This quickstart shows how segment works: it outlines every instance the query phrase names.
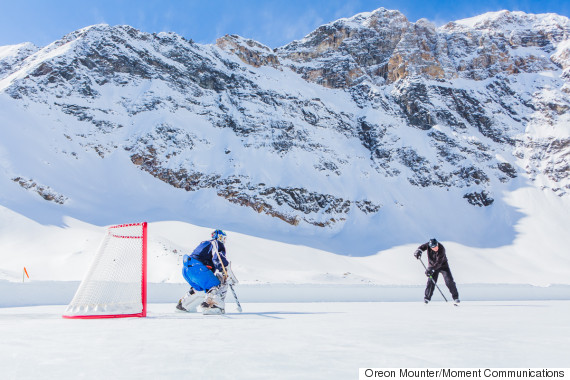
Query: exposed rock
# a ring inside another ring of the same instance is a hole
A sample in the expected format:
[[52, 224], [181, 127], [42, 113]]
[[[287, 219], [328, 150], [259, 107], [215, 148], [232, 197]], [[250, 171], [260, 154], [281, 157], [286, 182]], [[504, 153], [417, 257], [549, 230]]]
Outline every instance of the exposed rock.
[[251, 39], [245, 39], [236, 35], [227, 35], [216, 40], [216, 45], [221, 48], [235, 54], [245, 63], [254, 67], [267, 66], [280, 67], [279, 58], [275, 55], [271, 49]]
[[481, 207], [485, 206], [489, 206], [493, 204], [494, 200], [494, 199], [490, 197], [489, 193], [486, 191], [483, 191], [479, 192], [474, 192], [465, 194], [464, 197], [470, 204]]
[[41, 196], [43, 199], [59, 204], [63, 205], [68, 199], [68, 198], [56, 192], [48, 186], [38, 184], [32, 179], [27, 179], [20, 177], [16, 177], [11, 180], [17, 183], [23, 188], [34, 192]]
[[[450, 193], [476, 206], [493, 206], [492, 194], [499, 194], [521, 174], [561, 196], [570, 195], [570, 143], [566, 131], [570, 110], [570, 23], [566, 17], [498, 12], [437, 27], [424, 19], [411, 24], [401, 12], [382, 9], [323, 25], [304, 38], [277, 49], [234, 35], [223, 36], [213, 45], [200, 45], [173, 33], [148, 34], [128, 26], [95, 25], [72, 33], [42, 49], [28, 45], [16, 47], [0, 61], [1, 90], [23, 106], [43, 110], [42, 118], [73, 147], [53, 149], [80, 161], [84, 149], [103, 161], [126, 152], [132, 164], [161, 181], [190, 192], [210, 189], [223, 199], [295, 225], [303, 223], [324, 227], [342, 224], [352, 213], [371, 214], [382, 212], [386, 200], [373, 201], [377, 184], [392, 185], [400, 176], [406, 185], [443, 191], [462, 189]], [[18, 177], [14, 181], [58, 203], [67, 200], [47, 187]], [[265, 159], [273, 164], [271, 173], [264, 171]], [[342, 188], [341, 183], [358, 189], [351, 192]]]

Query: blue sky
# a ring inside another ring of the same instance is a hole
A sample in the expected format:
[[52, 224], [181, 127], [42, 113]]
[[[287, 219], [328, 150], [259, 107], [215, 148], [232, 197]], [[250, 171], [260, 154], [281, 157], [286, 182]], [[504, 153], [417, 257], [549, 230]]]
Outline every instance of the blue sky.
[[94, 24], [105, 23], [112, 25], [127, 24], [146, 32], [172, 31], [197, 42], [207, 44], [226, 34], [236, 34], [253, 39], [273, 48], [303, 37], [321, 25], [343, 17], [349, 17], [361, 12], [371, 11], [381, 7], [400, 10], [411, 22], [423, 17], [439, 25], [455, 20], [504, 9], [524, 11], [528, 13], [557, 13], [570, 18], [570, 2], [566, 0], [469, 0], [389, 0], [385, 1], [358, 0], [163, 0], [10, 0], [0, 0], [0, 46], [30, 41], [39, 46], [44, 46], [75, 30]]

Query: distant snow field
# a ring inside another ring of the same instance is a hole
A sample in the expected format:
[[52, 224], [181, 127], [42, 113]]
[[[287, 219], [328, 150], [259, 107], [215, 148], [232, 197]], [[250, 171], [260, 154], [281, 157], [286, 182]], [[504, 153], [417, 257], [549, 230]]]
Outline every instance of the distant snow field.
[[[439, 238], [447, 249], [447, 254], [454, 277], [459, 284], [524, 284], [538, 286], [557, 284], [570, 285], [570, 259], [567, 248], [570, 244], [568, 229], [570, 225], [570, 200], [536, 189], [524, 188], [505, 195], [505, 199], [515, 207], [521, 216], [513, 220], [512, 233], [505, 245], [492, 244], [487, 249], [485, 240], [479, 245], [467, 245], [454, 240], [445, 240], [426, 231], [414, 241], [364, 256], [335, 253], [303, 245], [257, 237], [254, 230], [248, 235], [225, 229], [223, 223], [206, 227], [179, 221], [150, 222], [148, 229], [148, 275], [150, 283], [183, 283], [181, 272], [181, 260], [183, 255], [192, 251], [201, 241], [208, 239], [213, 228], [224, 228], [228, 234], [227, 249], [234, 272], [242, 284], [362, 284], [385, 285], [424, 285], [425, 279], [423, 267], [413, 256], [414, 250], [431, 237]], [[22, 281], [23, 266], [27, 268], [32, 281], [80, 281], [86, 273], [104, 234], [105, 228], [65, 216], [60, 225], [42, 224], [0, 205], [0, 279], [15, 282]], [[361, 233], [363, 241], [376, 239], [372, 229]], [[463, 229], [469, 230], [469, 219], [460, 215], [455, 222], [463, 224]]]

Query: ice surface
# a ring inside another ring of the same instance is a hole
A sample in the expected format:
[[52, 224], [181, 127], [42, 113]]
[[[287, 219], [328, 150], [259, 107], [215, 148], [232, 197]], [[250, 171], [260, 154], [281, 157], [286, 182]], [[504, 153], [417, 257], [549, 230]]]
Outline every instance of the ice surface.
[[3, 379], [50, 379], [234, 379], [357, 379], [359, 368], [399, 368], [469, 368], [518, 367], [523, 368], [568, 367], [570, 327], [566, 320], [570, 310], [570, 301], [478, 301], [463, 303], [459, 308], [442, 302], [433, 302], [426, 306], [420, 302], [284, 303], [244, 303], [241, 315], [230, 303], [226, 316], [209, 316], [174, 312], [174, 304], [150, 304], [148, 318], [132, 318], [108, 320], [67, 320], [60, 318], [65, 306], [43, 306], [0, 309], [0, 364]]

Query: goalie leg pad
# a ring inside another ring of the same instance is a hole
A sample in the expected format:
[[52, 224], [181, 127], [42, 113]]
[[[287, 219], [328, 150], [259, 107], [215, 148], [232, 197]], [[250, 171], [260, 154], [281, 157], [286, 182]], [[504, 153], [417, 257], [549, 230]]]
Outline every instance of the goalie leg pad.
[[206, 293], [204, 301], [200, 306], [203, 314], [208, 315], [217, 314], [221, 314], [225, 313], [225, 298], [227, 290], [227, 285], [221, 284], [211, 289]]
[[180, 301], [181, 306], [188, 312], [197, 312], [197, 307], [203, 302], [205, 295], [205, 291], [197, 291], [192, 288], [189, 292], [188, 291]]

